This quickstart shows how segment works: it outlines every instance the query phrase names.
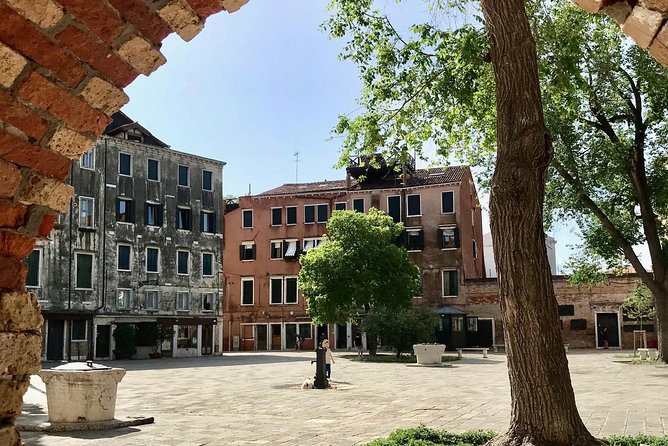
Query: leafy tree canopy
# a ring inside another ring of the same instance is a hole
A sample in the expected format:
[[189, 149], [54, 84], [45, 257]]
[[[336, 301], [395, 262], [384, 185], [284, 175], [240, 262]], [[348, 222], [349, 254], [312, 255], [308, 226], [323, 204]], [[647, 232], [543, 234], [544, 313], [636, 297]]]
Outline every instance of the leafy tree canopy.
[[643, 320], [650, 320], [654, 318], [656, 314], [654, 303], [651, 292], [641, 283], [636, 283], [634, 290], [630, 292], [625, 301], [623, 307], [624, 314], [631, 319], [640, 320], [641, 324]]
[[308, 313], [316, 324], [346, 322], [362, 309], [384, 307], [396, 309], [409, 305], [419, 286], [419, 269], [409, 258], [405, 249], [394, 244], [404, 225], [396, 223], [384, 213], [373, 208], [367, 214], [350, 211], [335, 211], [327, 223], [327, 233], [318, 247], [309, 251], [300, 260], [299, 286], [308, 301]]

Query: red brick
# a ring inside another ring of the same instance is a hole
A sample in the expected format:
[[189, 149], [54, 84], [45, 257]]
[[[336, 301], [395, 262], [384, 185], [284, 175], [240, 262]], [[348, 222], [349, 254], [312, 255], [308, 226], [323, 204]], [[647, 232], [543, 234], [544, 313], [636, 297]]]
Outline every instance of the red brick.
[[22, 104], [4, 90], [0, 90], [0, 119], [10, 124], [24, 132], [28, 135], [38, 140], [42, 137], [48, 128], [48, 122], [42, 118], [30, 108]]
[[124, 24], [117, 14], [117, 12], [110, 8], [100, 0], [57, 0], [61, 5], [80, 20], [95, 34], [103, 41], [111, 45], [117, 37], [123, 32]]
[[20, 258], [0, 256], [0, 288], [23, 291], [25, 288], [25, 283], [28, 267]]
[[11, 134], [0, 131], [0, 157], [12, 162], [20, 166], [33, 168], [43, 174], [61, 180], [68, 178], [71, 160], [53, 151], [41, 148]]
[[187, 0], [187, 1], [200, 18], [203, 20], [210, 16], [223, 10], [222, 4], [217, 0]]
[[60, 79], [71, 87], [75, 87], [85, 78], [85, 71], [78, 60], [58, 47], [53, 41], [46, 36], [34, 25], [25, 19], [4, 3], [0, 3], [0, 15], [1, 19], [0, 30], [0, 41], [13, 48], [52, 72]]
[[172, 32], [168, 25], [156, 14], [151, 12], [143, 0], [107, 0], [115, 8], [142, 33], [142, 35], [152, 42], [158, 49], [163, 39]]
[[0, 197], [13, 197], [17, 190], [21, 180], [21, 173], [17, 166], [4, 160], [0, 159]]
[[57, 217], [54, 215], [46, 215], [40, 225], [38, 231], [39, 236], [43, 237], [47, 237], [50, 233], [53, 228], [55, 222]]
[[0, 256], [15, 257], [21, 259], [26, 258], [32, 251], [35, 244], [35, 240], [34, 238], [7, 231], [0, 231]]
[[0, 227], [10, 228], [14, 229], [19, 227], [23, 224], [27, 210], [27, 207], [19, 204], [16, 204], [9, 200], [5, 199], [0, 199]]
[[30, 102], [46, 111], [72, 128], [84, 133], [89, 132], [93, 133], [97, 136], [101, 134], [106, 126], [111, 122], [110, 118], [94, 109], [80, 99], [67, 92], [36, 72], [32, 72], [19, 88], [18, 94]]
[[73, 26], [69, 26], [56, 36], [59, 41], [82, 60], [101, 73], [114, 84], [121, 88], [130, 84], [139, 74], [129, 65], [114, 54], [111, 48], [94, 40], [79, 29]]

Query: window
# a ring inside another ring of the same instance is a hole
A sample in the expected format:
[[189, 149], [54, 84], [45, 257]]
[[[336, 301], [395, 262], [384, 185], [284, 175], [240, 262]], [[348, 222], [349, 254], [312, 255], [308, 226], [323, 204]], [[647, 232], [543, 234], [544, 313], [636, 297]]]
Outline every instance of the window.
[[131, 308], [131, 300], [132, 290], [128, 289], [117, 289], [117, 309], [124, 309], [126, 310]]
[[130, 199], [122, 198], [117, 198], [116, 209], [116, 220], [119, 222], [130, 223], [134, 223], [134, 214], [135, 216], [134, 207], [134, 200]]
[[422, 298], [424, 294], [424, 275], [423, 271], [420, 271], [419, 278], [419, 279], [417, 294], [413, 297]]
[[189, 292], [177, 292], [177, 300], [176, 304], [177, 308], [177, 311], [188, 311], [190, 308], [190, 296]]
[[285, 304], [295, 304], [298, 302], [297, 283], [297, 277], [285, 277]]
[[559, 316], [574, 316], [574, 305], [559, 305], [558, 308], [558, 312]]
[[126, 176], [132, 176], [132, 155], [130, 154], [119, 152], [119, 175]]
[[189, 254], [191, 254], [187, 251], [179, 250], [177, 252], [177, 274], [184, 275], [189, 274], [189, 269], [190, 265]]
[[127, 140], [142, 143], [143, 141], [143, 134], [137, 130], [135, 129], [130, 129], [126, 132], [125, 136]]
[[146, 247], [146, 272], [151, 273], [159, 273], [159, 268], [160, 252], [159, 248], [151, 247]]
[[466, 318], [467, 324], [467, 331], [470, 332], [477, 332], [478, 330], [478, 318], [476, 317], [468, 317]]
[[444, 191], [441, 195], [441, 201], [442, 199], [441, 208], [441, 213], [454, 213], [454, 191]]
[[401, 222], [401, 196], [387, 196], [387, 214], [393, 218], [394, 222]]
[[453, 316], [452, 319], [452, 332], [463, 332], [464, 330], [464, 317], [462, 316]]
[[200, 216], [200, 228], [201, 232], [206, 233], [216, 233], [216, 217], [215, 213], [207, 211], [201, 211]]
[[284, 244], [284, 252], [283, 257], [287, 259], [294, 259], [297, 257], [298, 245], [298, 241], [296, 240], [285, 240], [283, 246]]
[[289, 225], [293, 225], [297, 224], [297, 206], [286, 206], [286, 224]]
[[319, 246], [322, 242], [322, 238], [305, 238], [304, 241], [303, 251], [307, 252], [308, 251]]
[[131, 245], [125, 245], [119, 244], [117, 247], [117, 269], [120, 271], [131, 271]]
[[202, 274], [203, 276], [210, 277], [214, 275], [213, 272], [213, 254], [211, 253], [202, 253]]
[[79, 227], [94, 227], [94, 199], [89, 197], [79, 197]]
[[242, 211], [242, 228], [252, 228], [253, 226], [253, 210], [251, 209], [245, 209], [243, 210]]
[[189, 187], [190, 183], [189, 182], [189, 167], [187, 166], [179, 165], [178, 168], [178, 186], [187, 187]]
[[270, 259], [281, 259], [283, 256], [283, 241], [279, 240], [280, 241], [271, 241], [270, 244]]
[[147, 164], [147, 179], [151, 181], [159, 181], [159, 160], [152, 159], [148, 159]]
[[92, 278], [93, 256], [92, 254], [77, 253], [75, 258], [76, 266], [75, 264], [76, 274], [76, 289], [92, 289]]
[[364, 203], [364, 199], [363, 198], [359, 198], [357, 199], [353, 199], [353, 209], [354, 211], [364, 213], [365, 209]]
[[157, 310], [159, 307], [159, 294], [158, 290], [149, 290], [145, 292], [145, 306], [147, 310]]
[[255, 260], [256, 256], [256, 248], [254, 242], [243, 242], [240, 246], [240, 260], [245, 261]]
[[307, 323], [302, 323], [304, 324], [299, 324], [299, 333], [306, 339], [311, 339], [312, 333], [312, 329], [311, 324]]
[[407, 216], [421, 216], [421, 210], [420, 195], [407, 195]]
[[212, 180], [212, 173], [211, 171], [203, 170], [202, 173], [202, 190], [207, 191], [213, 191]]
[[406, 245], [408, 251], [422, 251], [424, 248], [424, 237], [422, 229], [407, 229], [406, 233], [407, 235], [407, 247]]
[[443, 270], [442, 274], [443, 296], [445, 297], [458, 296], [458, 270]]
[[282, 208], [278, 207], [275, 207], [271, 208], [271, 225], [274, 226], [281, 226], [282, 224]]
[[319, 204], [321, 205], [317, 205], [317, 222], [319, 223], [323, 223], [327, 222], [328, 218], [328, 205], [326, 204]]
[[305, 205], [304, 208], [304, 223], [306, 224], [310, 224], [315, 223], [316, 219], [315, 214], [315, 205]]
[[191, 231], [192, 216], [191, 209], [187, 208], [182, 208], [178, 207], [176, 214], [176, 229], [186, 230]]
[[28, 272], [26, 278], [26, 287], [39, 287], [40, 285], [41, 256], [41, 251], [38, 249], [34, 249], [28, 257], [27, 261], [28, 267]]
[[95, 163], [94, 164], [95, 158], [95, 148], [94, 148], [89, 151], [83, 154], [80, 159], [80, 167], [84, 169], [94, 169]]
[[281, 277], [276, 278], [275, 276], [270, 279], [270, 304], [281, 304], [283, 301], [283, 278]]
[[345, 211], [347, 207], [347, 203], [345, 202], [336, 202], [334, 206], [335, 206], [335, 210], [340, 211]]
[[205, 312], [212, 312], [214, 309], [214, 293], [203, 293], [202, 296], [202, 311]]
[[198, 340], [197, 335], [197, 325], [179, 325], [177, 337], [177, 348], [197, 348], [197, 344]]
[[439, 245], [440, 249], [454, 249], [459, 248], [460, 243], [459, 236], [459, 232], [458, 228], [454, 227], [447, 227], [438, 229]]
[[87, 320], [72, 320], [71, 331], [71, 341], [77, 342], [86, 341], [87, 339]]
[[163, 214], [162, 205], [155, 203], [150, 203], [146, 202], [145, 205], [145, 224], [148, 226], [154, 226], [161, 227], [163, 224]]
[[586, 330], [587, 328], [587, 320], [585, 319], [571, 319], [570, 322], [570, 329], [573, 330]]
[[254, 305], [254, 278], [250, 277], [250, 278], [241, 278], [241, 305]]

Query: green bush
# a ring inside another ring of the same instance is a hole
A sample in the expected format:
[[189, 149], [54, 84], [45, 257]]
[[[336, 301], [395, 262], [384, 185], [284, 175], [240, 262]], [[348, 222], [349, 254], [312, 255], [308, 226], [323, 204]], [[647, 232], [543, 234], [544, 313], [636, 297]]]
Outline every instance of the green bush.
[[639, 446], [640, 444], [644, 444], [652, 446], [668, 446], [668, 436], [659, 437], [644, 435], [637, 435], [635, 436], [612, 436], [605, 439], [609, 442], [610, 446]]

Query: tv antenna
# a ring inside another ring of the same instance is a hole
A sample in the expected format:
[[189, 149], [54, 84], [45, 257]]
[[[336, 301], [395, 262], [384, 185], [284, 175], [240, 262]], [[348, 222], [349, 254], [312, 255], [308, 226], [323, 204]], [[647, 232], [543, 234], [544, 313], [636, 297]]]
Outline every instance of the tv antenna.
[[298, 183], [298, 174], [299, 156], [299, 151], [294, 151], [296, 152], [292, 155], [295, 157], [295, 183]]

